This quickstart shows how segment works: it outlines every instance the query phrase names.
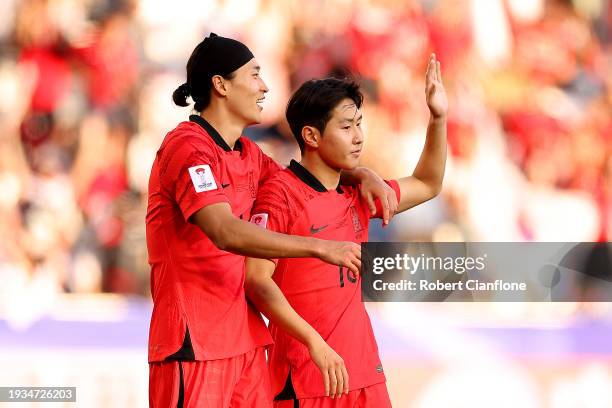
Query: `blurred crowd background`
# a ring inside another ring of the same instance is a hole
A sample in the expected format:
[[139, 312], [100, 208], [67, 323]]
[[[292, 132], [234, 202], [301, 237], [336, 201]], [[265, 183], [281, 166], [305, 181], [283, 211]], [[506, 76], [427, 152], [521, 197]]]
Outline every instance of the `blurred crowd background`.
[[264, 124], [247, 132], [282, 164], [299, 154], [284, 120], [283, 108], [291, 92], [306, 79], [351, 73], [360, 79], [366, 93], [367, 147], [362, 163], [388, 178], [411, 173], [422, 148], [428, 115], [424, 99], [424, 72], [428, 54], [434, 51], [442, 62], [445, 83], [451, 102], [448, 129], [451, 157], [444, 189], [440, 199], [399, 220], [384, 239], [592, 241], [606, 241], [611, 230], [612, 124], [612, 9], [608, 2], [556, 0], [538, 1], [279, 1], [185, 1], [176, 5], [152, 0], [27, 0], [3, 2], [0, 65], [1, 109], [0, 179], [2, 222], [1, 268], [29, 280], [44, 279], [58, 291], [75, 292], [103, 291], [146, 294], [148, 283], [143, 221], [148, 173], [155, 152], [165, 134], [190, 113], [173, 106], [169, 94], [184, 78], [184, 66], [193, 47], [210, 31], [241, 39], [254, 50], [270, 88]]
[[191, 114], [190, 108], [177, 108], [171, 101], [172, 90], [185, 81], [185, 66], [192, 49], [210, 32], [243, 40], [254, 52], [270, 90], [264, 105], [264, 124], [246, 131], [269, 154], [283, 164], [300, 154], [284, 120], [284, 107], [292, 91], [306, 79], [352, 74], [362, 83], [366, 96], [365, 106], [366, 146], [362, 164], [391, 179], [412, 173], [424, 143], [428, 114], [424, 94], [425, 65], [431, 51], [439, 57], [450, 104], [448, 123], [449, 156], [443, 192], [436, 199], [397, 217], [388, 229], [373, 222], [370, 239], [406, 241], [609, 241], [612, 234], [612, 4], [605, 0], [180, 0], [3, 0], [0, 6], [0, 315], [14, 327], [28, 326], [63, 294], [111, 293], [150, 296], [144, 222], [149, 171], [157, 149], [166, 133]]
[[435, 200], [398, 217], [388, 232], [373, 224], [371, 239], [399, 240], [536, 241], [608, 241], [612, 230], [612, 7], [607, 1], [533, 0], [416, 0], [218, 1], [191, 0], [174, 3], [151, 0], [3, 0], [0, 29], [0, 235], [0, 274], [19, 285], [38, 286], [60, 292], [107, 292], [147, 294], [148, 284], [144, 224], [148, 176], [154, 154], [165, 134], [191, 113], [172, 104], [171, 93], [185, 78], [185, 64], [194, 46], [210, 32], [243, 40], [254, 51], [270, 90], [265, 104], [265, 123], [246, 132], [282, 164], [300, 154], [284, 120], [284, 107], [292, 91], [306, 79], [351, 73], [359, 79], [366, 93], [365, 120], [367, 140], [363, 163], [386, 178], [411, 174], [423, 146], [428, 115], [424, 97], [424, 73], [428, 55], [434, 51], [442, 63], [445, 85], [451, 102], [448, 123], [450, 154], [443, 193]]

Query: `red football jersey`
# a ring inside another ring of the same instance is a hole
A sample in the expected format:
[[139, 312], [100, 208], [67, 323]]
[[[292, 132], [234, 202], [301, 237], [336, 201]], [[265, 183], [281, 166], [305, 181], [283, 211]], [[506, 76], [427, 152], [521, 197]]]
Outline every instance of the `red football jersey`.
[[235, 216], [248, 220], [259, 186], [259, 182], [278, 172], [280, 167], [247, 138], [240, 137], [233, 151], [213, 127], [200, 116], [192, 115], [189, 122], [182, 122], [166, 136], [157, 154], [150, 175], [146, 224], [147, 245], [151, 270], [151, 287], [154, 306], [151, 321], [149, 343], [149, 362], [160, 361], [168, 357], [182, 359], [208, 360], [232, 357], [270, 343], [271, 338], [259, 314], [247, 303], [243, 286], [245, 277], [244, 257], [218, 249], [199, 227], [189, 221], [190, 217], [201, 208], [219, 202], [229, 203]]
[[[330, 346], [343, 358], [349, 375], [350, 390], [357, 389], [384, 382], [385, 378], [379, 357], [377, 346], [369, 318], [361, 298], [361, 278], [343, 268], [331, 265], [314, 258], [294, 258], [278, 260], [273, 278], [297, 313], [316, 329]], [[278, 173], [264, 184], [260, 190], [253, 211], [252, 222], [271, 230], [284, 233], [332, 240], [360, 242], [367, 240], [370, 213], [368, 205], [360, 196], [358, 187], [343, 186], [329, 192], [310, 172], [293, 160], [288, 168]], [[324, 385], [320, 371], [312, 361], [307, 348], [272, 323], [270, 329], [274, 342], [269, 355], [273, 395], [292, 393], [286, 388], [292, 386], [298, 398], [304, 398], [324, 396]], [[396, 181], [389, 181], [391, 185], [399, 198], [399, 187]]]

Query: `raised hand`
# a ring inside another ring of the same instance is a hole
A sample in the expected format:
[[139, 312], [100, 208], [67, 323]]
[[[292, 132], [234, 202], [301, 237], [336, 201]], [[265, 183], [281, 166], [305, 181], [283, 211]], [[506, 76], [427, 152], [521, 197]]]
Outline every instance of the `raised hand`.
[[448, 110], [448, 102], [446, 93], [442, 81], [440, 62], [436, 58], [435, 54], [432, 53], [429, 59], [426, 75], [426, 84], [425, 89], [426, 97], [426, 101], [432, 116], [435, 118], [445, 117]]

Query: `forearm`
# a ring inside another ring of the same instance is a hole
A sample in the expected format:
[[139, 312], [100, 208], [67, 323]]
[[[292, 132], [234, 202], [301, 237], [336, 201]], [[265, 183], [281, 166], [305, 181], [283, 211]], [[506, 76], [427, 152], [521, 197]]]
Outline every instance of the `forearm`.
[[428, 125], [425, 144], [417, 165], [414, 171], [413, 176], [429, 186], [433, 190], [437, 193], [441, 188], [445, 170], [447, 151], [447, 131], [446, 116], [436, 117], [432, 115]]
[[289, 303], [280, 289], [271, 278], [250, 279], [246, 279], [245, 288], [247, 296], [264, 315], [271, 321], [303, 344], [309, 347], [315, 342], [322, 339], [318, 332], [295, 311]]
[[321, 247], [324, 241], [318, 239], [305, 237], [282, 234], [267, 230], [253, 224], [234, 218], [222, 226], [223, 230], [222, 234], [221, 243], [222, 249], [246, 256], [269, 259], [280, 258], [320, 257], [321, 251]]

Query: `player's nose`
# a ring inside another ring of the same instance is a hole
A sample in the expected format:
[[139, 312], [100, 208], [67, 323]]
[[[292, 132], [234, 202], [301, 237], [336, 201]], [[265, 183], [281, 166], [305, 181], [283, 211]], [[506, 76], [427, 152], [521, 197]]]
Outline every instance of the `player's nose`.
[[269, 89], [266, 84], [264, 80], [262, 78], [260, 81], [260, 91], [264, 93], [266, 93], [270, 90]]
[[358, 146], [360, 146], [362, 145], [364, 141], [364, 137], [362, 132], [358, 130], [357, 130], [353, 139], [353, 143]]

